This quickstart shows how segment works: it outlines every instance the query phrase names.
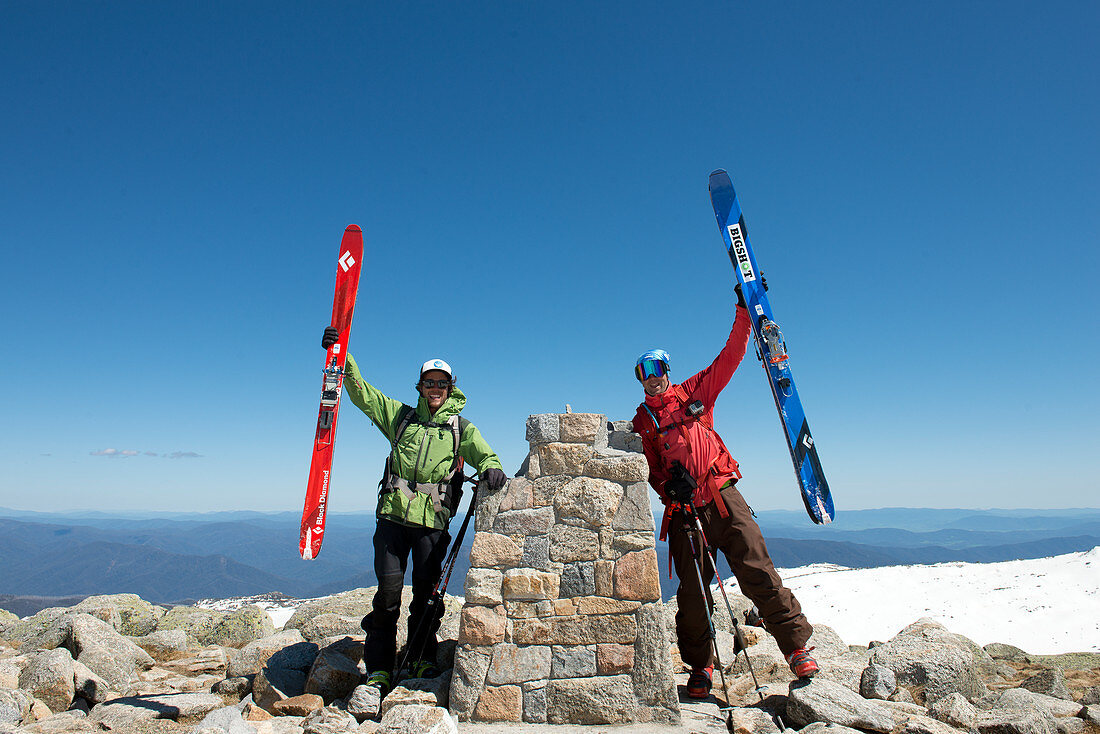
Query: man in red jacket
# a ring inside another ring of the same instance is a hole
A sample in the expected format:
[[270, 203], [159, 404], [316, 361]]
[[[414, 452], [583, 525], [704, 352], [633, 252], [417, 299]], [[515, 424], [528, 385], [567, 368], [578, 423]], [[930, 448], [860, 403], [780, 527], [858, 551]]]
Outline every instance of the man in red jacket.
[[[666, 507], [660, 538], [668, 537], [670, 554], [678, 576], [676, 627], [681, 658], [692, 668], [687, 691], [691, 698], [706, 698], [710, 692], [714, 653], [704, 605], [713, 610], [709, 586], [715, 572], [708, 557], [703, 558], [703, 579], [707, 589], [705, 598], [692, 566], [695, 562], [691, 544], [680, 515], [682, 507], [693, 506], [711, 547], [723, 551], [744, 594], [755, 604], [767, 629], [776, 639], [793, 672], [801, 678], [813, 676], [819, 669], [805, 645], [813, 630], [801, 610], [800, 604], [778, 575], [750, 509], [734, 485], [742, 474], [713, 425], [713, 406], [745, 355], [751, 329], [749, 314], [739, 285], [736, 315], [729, 338], [712, 365], [679, 384], [670, 384], [668, 353], [654, 349], [638, 358], [635, 371], [646, 393], [632, 424], [641, 437], [650, 469], [649, 480]], [[702, 549], [699, 537], [695, 538], [696, 547]]]

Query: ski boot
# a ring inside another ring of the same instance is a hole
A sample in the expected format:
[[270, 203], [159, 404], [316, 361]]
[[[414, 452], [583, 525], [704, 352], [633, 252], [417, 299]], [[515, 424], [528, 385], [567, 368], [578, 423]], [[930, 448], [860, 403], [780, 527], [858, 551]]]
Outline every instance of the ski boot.
[[687, 686], [687, 694], [689, 698], [698, 699], [704, 699], [709, 697], [712, 685], [712, 679], [713, 665], [709, 665], [704, 668], [693, 669], [688, 679]]
[[409, 677], [414, 678], [436, 678], [443, 673], [434, 662], [426, 659], [421, 659], [410, 664], [408, 668]]
[[800, 679], [809, 678], [814, 676], [819, 671], [819, 667], [815, 660], [809, 654], [813, 647], [808, 648], [803, 647], [796, 650], [785, 657], [788, 663], [792, 672]]
[[393, 687], [391, 672], [387, 671], [375, 671], [367, 675], [362, 682], [363, 685], [374, 687], [379, 689], [380, 693], [380, 697], [385, 697]]

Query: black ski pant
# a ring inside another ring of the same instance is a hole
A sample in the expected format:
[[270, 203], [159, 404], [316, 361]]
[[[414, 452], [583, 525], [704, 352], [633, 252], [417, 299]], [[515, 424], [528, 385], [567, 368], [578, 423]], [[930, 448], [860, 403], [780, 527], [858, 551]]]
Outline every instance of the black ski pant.
[[451, 539], [447, 529], [406, 526], [379, 517], [373, 539], [375, 572], [378, 582], [378, 589], [373, 599], [372, 610], [361, 622], [366, 634], [364, 660], [368, 673], [379, 671], [392, 671], [396, 661], [397, 630], [405, 573], [410, 555], [413, 567], [411, 581], [413, 591], [408, 624], [408, 648], [411, 652], [410, 661], [425, 659], [435, 663], [438, 643], [436, 636], [444, 608], [440, 603], [428, 619], [427, 612], [432, 592], [442, 573], [442, 566]]
[[[802, 612], [799, 602], [784, 584], [776, 571], [751, 510], [735, 487], [727, 485], [719, 492], [729, 514], [724, 518], [713, 501], [695, 509], [712, 552], [722, 551], [729, 563], [742, 591], [756, 606], [767, 630], [774, 636], [781, 651], [786, 655], [805, 645], [813, 630]], [[678, 609], [675, 620], [681, 657], [691, 668], [702, 668], [714, 662], [712, 643], [706, 617], [707, 608], [713, 614], [714, 604], [709, 587], [714, 574], [713, 564], [703, 548], [693, 520], [689, 520], [687, 527], [679, 511], [670, 518], [668, 532], [669, 549], [679, 580], [677, 593]], [[695, 558], [689, 538], [689, 531], [703, 562], [702, 577], [706, 592], [704, 597], [695, 567]]]

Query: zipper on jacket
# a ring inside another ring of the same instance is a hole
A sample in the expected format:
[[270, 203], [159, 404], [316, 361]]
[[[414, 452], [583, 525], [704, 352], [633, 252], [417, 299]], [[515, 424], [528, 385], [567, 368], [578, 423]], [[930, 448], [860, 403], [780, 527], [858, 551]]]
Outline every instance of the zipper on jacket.
[[[417, 479], [421, 459], [426, 456], [426, 448], [429, 442], [429, 428], [425, 426], [423, 429], [423, 434], [417, 456], [413, 466], [413, 474], [414, 492], [418, 492], [414, 486], [419, 483]], [[408, 523], [408, 516], [412, 506], [412, 501], [408, 501], [406, 511], [403, 519]], [[422, 515], [422, 526], [425, 518]]]

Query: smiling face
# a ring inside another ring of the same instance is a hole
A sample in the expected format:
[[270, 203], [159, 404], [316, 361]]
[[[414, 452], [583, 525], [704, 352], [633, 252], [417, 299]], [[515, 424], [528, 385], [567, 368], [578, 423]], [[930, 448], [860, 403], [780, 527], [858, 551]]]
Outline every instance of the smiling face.
[[[418, 385], [418, 392], [426, 399], [430, 412], [435, 413], [441, 407], [448, 397], [449, 391], [450, 376], [442, 370], [429, 370], [421, 375], [421, 381]], [[439, 385], [440, 381], [447, 384]]]
[[670, 385], [669, 376], [667, 374], [659, 376], [652, 375], [643, 381], [643, 387], [647, 395], [654, 396], [659, 395], [666, 391]]

